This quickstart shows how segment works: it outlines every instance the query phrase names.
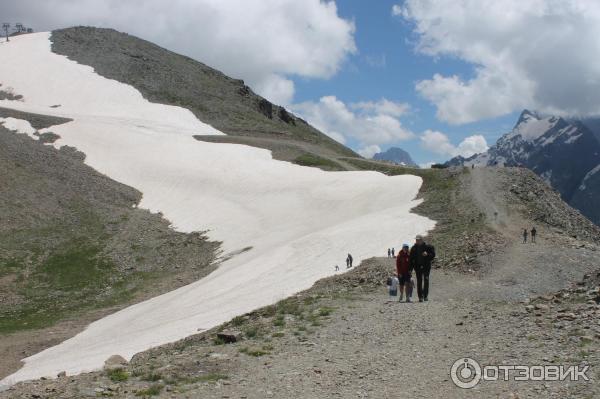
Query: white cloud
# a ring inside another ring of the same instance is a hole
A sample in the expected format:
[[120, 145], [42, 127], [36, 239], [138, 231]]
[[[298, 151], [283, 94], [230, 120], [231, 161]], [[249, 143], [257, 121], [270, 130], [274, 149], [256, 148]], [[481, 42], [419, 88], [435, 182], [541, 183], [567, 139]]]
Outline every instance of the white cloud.
[[381, 152], [381, 148], [377, 145], [370, 145], [362, 148], [357, 151], [363, 157], [368, 159], [372, 158], [374, 154]]
[[351, 104], [351, 108], [363, 111], [364, 112], [373, 112], [379, 114], [387, 115], [395, 117], [399, 117], [407, 113], [410, 109], [409, 104], [405, 103], [400, 103], [391, 101], [384, 98], [380, 100], [375, 102], [371, 101], [359, 102]]
[[414, 134], [403, 126], [398, 117], [407, 111], [408, 107], [405, 103], [397, 103], [384, 99], [377, 102], [366, 102], [346, 104], [334, 96], [324, 96], [317, 102], [308, 101], [291, 106], [292, 110], [303, 117], [311, 124], [331, 137], [341, 142], [345, 142], [351, 139], [358, 141], [361, 146], [365, 147], [413, 138]]
[[458, 145], [457, 150], [458, 155], [462, 155], [464, 157], [469, 157], [475, 154], [487, 151], [489, 147], [485, 138], [481, 135], [473, 135], [466, 138]]
[[394, 6], [391, 13], [413, 23], [417, 41], [417, 51], [435, 57], [445, 56], [456, 57], [474, 65], [474, 76], [469, 78], [436, 74], [431, 79], [418, 82], [416, 88], [419, 93], [437, 106], [437, 118], [450, 123], [459, 124], [502, 115], [524, 108], [534, 108], [546, 113], [587, 115], [600, 113], [600, 2], [581, 0], [564, 1], [558, 0], [462, 0], [406, 0], [403, 4]]
[[127, 1], [119, 0], [21, 0], [0, 2], [0, 12], [7, 21], [22, 21], [36, 30], [48, 30], [76, 25], [90, 25], [115, 28], [149, 40], [174, 51], [193, 57], [234, 77], [245, 79], [249, 85], [274, 102], [289, 103], [293, 95], [294, 86], [290, 76], [299, 76], [309, 78], [328, 78], [337, 73], [347, 56], [356, 52], [353, 22], [339, 17], [335, 2], [314, 0], [226, 0], [174, 0], [167, 2], [163, 0]]
[[457, 146], [453, 145], [446, 134], [438, 131], [426, 130], [420, 138], [422, 147], [437, 154], [447, 156], [454, 157], [460, 155], [464, 157], [469, 157], [477, 153], [484, 152], [489, 148], [484, 137], [480, 135], [473, 135], [466, 138]]

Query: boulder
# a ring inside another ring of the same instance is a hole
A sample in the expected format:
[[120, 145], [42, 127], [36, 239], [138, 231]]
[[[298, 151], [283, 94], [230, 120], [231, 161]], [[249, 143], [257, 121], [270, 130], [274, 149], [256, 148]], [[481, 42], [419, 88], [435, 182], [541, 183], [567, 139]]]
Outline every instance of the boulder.
[[557, 316], [557, 318], [561, 319], [574, 320], [578, 317], [573, 313], [571, 312], [566, 312], [564, 313], [559, 313]]
[[108, 371], [117, 370], [125, 368], [127, 366], [128, 362], [126, 359], [119, 355], [113, 355], [107, 359], [104, 364], [104, 369]]
[[227, 330], [217, 333], [217, 337], [226, 343], [231, 343], [238, 342], [241, 338], [242, 334], [238, 331], [232, 331]]

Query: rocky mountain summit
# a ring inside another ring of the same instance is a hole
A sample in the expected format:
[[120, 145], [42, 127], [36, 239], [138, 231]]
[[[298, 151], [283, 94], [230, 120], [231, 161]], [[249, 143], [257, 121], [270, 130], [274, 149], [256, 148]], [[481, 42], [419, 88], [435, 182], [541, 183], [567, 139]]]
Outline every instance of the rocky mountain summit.
[[412, 159], [409, 153], [402, 149], [397, 147], [392, 147], [387, 150], [382, 152], [377, 153], [371, 158], [374, 160], [385, 161], [393, 163], [398, 165], [405, 166], [417, 167], [418, 166]]

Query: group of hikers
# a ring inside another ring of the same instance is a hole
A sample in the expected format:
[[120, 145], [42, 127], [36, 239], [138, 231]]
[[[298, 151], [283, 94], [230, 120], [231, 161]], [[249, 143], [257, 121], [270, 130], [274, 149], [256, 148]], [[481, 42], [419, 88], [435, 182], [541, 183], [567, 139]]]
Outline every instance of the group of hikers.
[[[536, 243], [537, 230], [534, 226], [530, 231], [531, 237], [531, 243]], [[527, 243], [529, 233], [527, 228], [524, 228], [523, 231], [523, 242], [524, 244]]]
[[403, 244], [401, 249], [396, 256], [394, 254], [394, 248], [388, 250], [388, 257], [395, 257], [396, 259], [396, 272], [395, 276], [388, 279], [388, 286], [390, 297], [397, 297], [399, 287], [399, 302], [405, 301], [411, 303], [414, 282], [412, 278], [412, 272], [414, 269], [416, 276], [417, 293], [419, 302], [428, 301], [429, 287], [429, 279], [431, 268], [431, 264], [435, 256], [435, 250], [433, 246], [425, 242], [421, 235], [417, 235], [415, 239], [415, 244], [409, 249], [409, 244]]
[[[349, 253], [347, 254], [346, 263], [346, 268], [348, 269], [352, 268], [353, 264], [353, 258], [351, 254]], [[335, 265], [335, 271], [339, 271], [339, 266], [337, 265]]]

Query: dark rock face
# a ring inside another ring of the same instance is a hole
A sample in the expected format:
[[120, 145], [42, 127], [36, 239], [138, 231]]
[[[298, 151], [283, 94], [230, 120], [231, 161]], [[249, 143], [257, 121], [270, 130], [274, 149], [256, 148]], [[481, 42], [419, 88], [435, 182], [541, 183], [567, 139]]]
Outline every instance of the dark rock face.
[[280, 107], [278, 115], [281, 120], [286, 123], [289, 124], [295, 125], [295, 121], [293, 117], [290, 113], [288, 113], [286, 109], [282, 107]]
[[541, 177], [550, 185], [559, 192], [563, 200], [576, 208], [596, 224], [600, 224], [600, 208], [594, 202], [600, 198], [600, 142], [592, 131], [585, 124], [578, 120], [569, 120], [554, 116], [543, 117], [534, 112], [524, 110], [513, 130], [503, 136], [485, 153], [475, 155], [469, 158], [456, 157], [446, 163], [451, 166], [465, 165], [488, 166], [521, 166], [529, 168]]
[[263, 99], [259, 101], [258, 106], [259, 111], [269, 119], [273, 119], [273, 104], [267, 100]]
[[400, 165], [412, 166], [416, 167], [417, 165], [412, 159], [409, 153], [402, 149], [397, 147], [392, 147], [385, 151], [375, 154], [372, 159], [377, 160], [391, 162]]

